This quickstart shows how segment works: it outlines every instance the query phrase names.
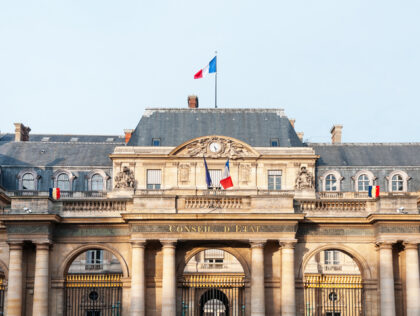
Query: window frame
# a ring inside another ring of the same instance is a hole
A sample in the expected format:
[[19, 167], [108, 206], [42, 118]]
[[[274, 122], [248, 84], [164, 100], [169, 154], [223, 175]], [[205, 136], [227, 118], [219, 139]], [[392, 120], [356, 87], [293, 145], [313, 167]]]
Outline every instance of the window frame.
[[[282, 188], [282, 178], [283, 172], [281, 169], [273, 170], [267, 170], [267, 189], [271, 191], [280, 191]], [[273, 179], [272, 188], [270, 185], [270, 179]], [[270, 174], [270, 172], [275, 173], [280, 173], [278, 174]], [[278, 184], [278, 188], [277, 186]]]
[[376, 178], [377, 179], [371, 171], [367, 170], [359, 170], [352, 178], [352, 179], [354, 182], [354, 191], [357, 192], [368, 192], [368, 188], [366, 191], [360, 191], [359, 188], [359, 178], [363, 175], [367, 176], [369, 182], [368, 186], [373, 186], [375, 182]]
[[[147, 169], [146, 172], [146, 186], [147, 190], [160, 190], [162, 187], [162, 169]], [[149, 172], [151, 172], [152, 171], [159, 171], [160, 175], [159, 183], [149, 183]]]
[[[328, 170], [328, 171], [324, 173], [324, 175], [320, 177], [320, 179], [322, 183], [322, 191], [327, 192], [341, 192], [341, 181], [344, 179], [338, 171], [334, 170]], [[329, 176], [332, 175], [335, 177], [336, 181], [336, 190], [327, 190], [327, 177]]]
[[[62, 169], [60, 169], [55, 171], [52, 177], [53, 181], [53, 187], [59, 188], [58, 187], [58, 178], [61, 174], [65, 174], [68, 176], [69, 182], [69, 191], [73, 191], [73, 185], [74, 179], [78, 178], [73, 174], [73, 173], [68, 170]], [[62, 191], [66, 191], [68, 190], [64, 190]]]
[[[407, 173], [401, 170], [396, 170], [392, 172], [386, 177], [388, 184], [388, 191], [391, 192], [400, 193], [409, 191], [408, 190], [408, 180], [412, 179], [409, 177]], [[395, 176], [400, 176], [402, 181], [402, 190], [393, 190], [393, 180]]]
[[[33, 169], [24, 169], [19, 172], [17, 176], [18, 182], [18, 190], [33, 191], [38, 191], [38, 185], [39, 179], [42, 177]], [[23, 188], [23, 177], [27, 174], [31, 174], [33, 178], [34, 188], [34, 189], [29, 190]]]
[[102, 177], [103, 182], [103, 186], [102, 190], [97, 191], [96, 189], [95, 192], [104, 192], [108, 190], [108, 181], [110, 178], [110, 176], [103, 170], [99, 169], [95, 169], [91, 171], [86, 175], [87, 183], [87, 190], [90, 191], [95, 191], [93, 190], [92, 189], [92, 178], [96, 175], [98, 175]]

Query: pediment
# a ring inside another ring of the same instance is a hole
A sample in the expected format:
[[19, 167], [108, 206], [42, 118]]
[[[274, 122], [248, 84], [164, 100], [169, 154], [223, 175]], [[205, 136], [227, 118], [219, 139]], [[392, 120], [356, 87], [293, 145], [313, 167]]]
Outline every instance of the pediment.
[[243, 158], [254, 157], [258, 157], [259, 153], [246, 143], [233, 138], [215, 135], [200, 137], [188, 141], [177, 147], [169, 154], [170, 156], [187, 157], [201, 157], [205, 156], [207, 158], [228, 158], [233, 160]]

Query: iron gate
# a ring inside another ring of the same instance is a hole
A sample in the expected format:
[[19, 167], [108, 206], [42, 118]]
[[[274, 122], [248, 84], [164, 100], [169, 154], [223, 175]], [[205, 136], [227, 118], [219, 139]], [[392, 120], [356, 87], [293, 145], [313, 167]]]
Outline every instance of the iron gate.
[[65, 291], [65, 316], [122, 316], [122, 289], [121, 274], [68, 274], [66, 278]]
[[182, 316], [245, 316], [244, 286], [244, 276], [236, 274], [222, 275], [200, 274], [202, 275], [184, 275], [182, 295]]
[[361, 277], [360, 275], [334, 275], [306, 274], [304, 287], [305, 291], [305, 316], [363, 316], [363, 289]]

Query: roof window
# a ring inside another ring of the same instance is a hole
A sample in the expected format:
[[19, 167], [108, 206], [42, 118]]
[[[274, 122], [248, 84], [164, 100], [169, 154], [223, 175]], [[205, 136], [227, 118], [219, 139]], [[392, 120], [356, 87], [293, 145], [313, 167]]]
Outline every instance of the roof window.
[[44, 142], [48, 142], [50, 139], [50, 137], [42, 137], [41, 141]]
[[72, 137], [70, 140], [70, 142], [78, 142], [79, 138], [77, 137]]
[[113, 142], [114, 140], [114, 138], [110, 137], [106, 139], [106, 142]]
[[279, 139], [277, 138], [272, 138], [270, 142], [272, 148], [273, 147], [278, 147], [279, 145]]
[[160, 146], [160, 138], [153, 138], [152, 141], [152, 146]]

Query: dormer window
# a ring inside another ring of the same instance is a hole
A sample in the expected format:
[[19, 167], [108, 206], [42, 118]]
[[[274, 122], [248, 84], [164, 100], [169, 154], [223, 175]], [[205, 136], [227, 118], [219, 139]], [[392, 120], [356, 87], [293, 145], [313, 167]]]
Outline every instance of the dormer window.
[[160, 138], [153, 138], [152, 141], [152, 146], [160, 146]]
[[410, 178], [407, 174], [406, 172], [397, 170], [393, 172], [387, 177], [388, 183], [388, 187], [390, 192], [407, 192], [408, 190], [408, 181]]
[[91, 190], [94, 191], [103, 191], [104, 181], [102, 176], [98, 174], [94, 174], [91, 179]]
[[279, 140], [276, 138], [272, 138], [271, 141], [271, 147], [278, 147], [279, 145]]
[[337, 180], [335, 176], [331, 174], [327, 176], [325, 182], [325, 190], [328, 191], [337, 191]]
[[57, 178], [57, 187], [60, 188], [61, 191], [70, 191], [70, 181], [68, 175], [64, 173], [61, 173]]
[[22, 180], [22, 189], [25, 190], [35, 190], [35, 181], [34, 177], [31, 173], [27, 173], [23, 175]]
[[368, 191], [369, 185], [369, 179], [367, 175], [363, 174], [361, 175], [360, 175], [357, 181], [358, 183], [358, 191], [360, 192], [364, 192]]
[[319, 178], [323, 183], [323, 191], [336, 192], [340, 192], [340, 188], [341, 180], [343, 179], [338, 171], [329, 171]]
[[392, 190], [393, 192], [398, 191], [403, 191], [403, 186], [404, 182], [403, 179], [401, 175], [397, 174], [392, 177]]

